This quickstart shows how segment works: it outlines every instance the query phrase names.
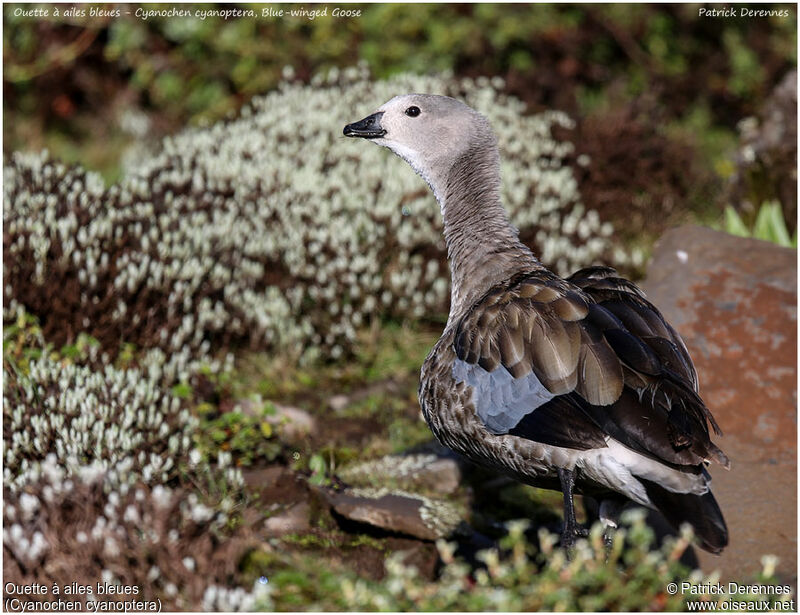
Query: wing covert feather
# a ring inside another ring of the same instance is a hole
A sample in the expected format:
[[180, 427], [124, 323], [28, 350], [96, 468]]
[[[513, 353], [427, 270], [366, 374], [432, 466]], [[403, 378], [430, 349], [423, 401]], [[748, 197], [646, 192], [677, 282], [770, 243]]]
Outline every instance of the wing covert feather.
[[[682, 340], [638, 287], [608, 267], [593, 267], [579, 271], [566, 281], [543, 269], [522, 273], [492, 288], [457, 323], [453, 347], [457, 355], [452, 377], [472, 386], [473, 402], [481, 419], [493, 433], [505, 433], [574, 448], [583, 448], [587, 441], [598, 447], [603, 437], [608, 436], [668, 464], [694, 464], [710, 457], [727, 466], [727, 457], [710, 441], [707, 420], [718, 431], [715, 421], [697, 394], [696, 372]], [[555, 422], [560, 415], [566, 424], [559, 427]]]

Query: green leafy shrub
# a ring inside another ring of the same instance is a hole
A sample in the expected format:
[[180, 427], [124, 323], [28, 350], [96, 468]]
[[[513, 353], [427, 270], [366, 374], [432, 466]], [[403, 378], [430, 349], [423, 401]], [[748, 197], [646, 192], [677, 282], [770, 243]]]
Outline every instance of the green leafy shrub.
[[724, 231], [737, 236], [754, 238], [772, 242], [785, 247], [797, 247], [797, 231], [791, 238], [787, 228], [781, 205], [775, 201], [763, 203], [756, 214], [754, 224], [749, 228], [735, 209], [730, 206], [726, 207], [724, 225]]
[[[525, 537], [526, 522], [511, 522], [509, 535], [501, 541], [500, 549], [483, 550], [477, 557], [483, 564], [476, 569], [454, 555], [454, 546], [441, 540], [437, 545], [444, 565], [434, 583], [420, 578], [416, 569], [402, 564], [403, 553], [392, 554], [386, 561], [387, 575], [381, 582], [368, 581], [345, 571], [322, 569], [301, 557], [273, 553], [264, 572], [269, 571], [269, 585], [259, 589], [261, 596], [257, 604], [261, 610], [321, 610], [422, 612], [432, 611], [683, 611], [690, 600], [721, 608], [732, 599], [753, 606], [766, 596], [754, 594], [717, 594], [706, 588], [718, 581], [715, 576], [687, 570], [678, 560], [690, 543], [691, 533], [687, 532], [653, 550], [654, 533], [645, 524], [642, 510], [629, 513], [629, 526], [615, 532], [609, 550], [604, 544], [601, 524], [594, 525], [588, 539], [579, 541], [570, 560], [561, 549], [554, 548], [557, 538], [543, 529], [539, 535], [539, 549], [535, 550]], [[757, 582], [777, 585], [772, 558], [764, 558], [764, 572]], [[789, 605], [791, 594], [768, 597], [771, 610], [780, 610]], [[669, 583], [690, 583], [696, 594], [669, 590]], [[296, 600], [299, 591], [303, 599]]]
[[271, 424], [266, 421], [266, 415], [263, 411], [259, 414], [248, 415], [235, 408], [234, 410], [217, 415], [203, 418], [201, 422], [197, 437], [199, 447], [207, 456], [214, 457], [220, 449], [232, 455], [234, 462], [237, 466], [250, 466], [257, 462], [272, 462], [282, 452], [282, 446]]

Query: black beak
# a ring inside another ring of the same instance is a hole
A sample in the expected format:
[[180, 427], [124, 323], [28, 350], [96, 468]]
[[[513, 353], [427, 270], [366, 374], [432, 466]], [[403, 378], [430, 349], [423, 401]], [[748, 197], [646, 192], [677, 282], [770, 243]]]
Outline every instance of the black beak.
[[369, 139], [382, 137], [386, 134], [386, 130], [381, 127], [380, 122], [383, 112], [377, 112], [357, 122], [346, 125], [343, 130], [343, 134], [348, 137], [359, 137]]

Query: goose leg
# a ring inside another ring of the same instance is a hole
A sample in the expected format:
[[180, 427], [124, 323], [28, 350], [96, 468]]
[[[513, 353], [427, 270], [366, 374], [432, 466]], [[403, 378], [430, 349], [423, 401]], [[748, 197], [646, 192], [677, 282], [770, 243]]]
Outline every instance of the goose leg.
[[575, 481], [575, 476], [574, 471], [561, 468], [558, 468], [558, 475], [562, 488], [564, 499], [564, 522], [561, 542], [563, 547], [568, 550], [573, 547], [577, 537], [583, 537], [588, 535], [588, 531], [577, 523], [575, 516], [573, 492]]
[[619, 522], [619, 517], [625, 503], [615, 499], [605, 499], [600, 502], [598, 515], [604, 526], [604, 530], [603, 539], [606, 551], [606, 558], [610, 557], [613, 544], [613, 538]]

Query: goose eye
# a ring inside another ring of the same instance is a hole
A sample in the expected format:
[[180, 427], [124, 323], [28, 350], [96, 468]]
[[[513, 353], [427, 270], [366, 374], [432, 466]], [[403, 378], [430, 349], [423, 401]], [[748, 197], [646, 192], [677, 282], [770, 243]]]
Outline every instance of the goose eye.
[[411, 106], [405, 110], [405, 114], [408, 116], [413, 117], [417, 117], [420, 113], [420, 109], [416, 106]]

